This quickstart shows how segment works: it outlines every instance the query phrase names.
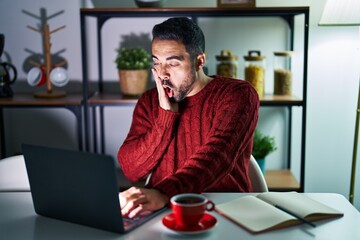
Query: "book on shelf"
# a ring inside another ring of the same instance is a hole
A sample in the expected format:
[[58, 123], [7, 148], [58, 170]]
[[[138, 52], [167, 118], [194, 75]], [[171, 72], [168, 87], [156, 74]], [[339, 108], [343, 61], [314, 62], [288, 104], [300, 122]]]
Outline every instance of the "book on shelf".
[[216, 205], [216, 211], [228, 219], [244, 228], [250, 232], [255, 233], [259, 233], [296, 225], [303, 223], [307, 223], [314, 226], [312, 222], [318, 220], [334, 218], [343, 216], [343, 213], [339, 211], [297, 192], [266, 192], [255, 195], [249, 195], [231, 201]]

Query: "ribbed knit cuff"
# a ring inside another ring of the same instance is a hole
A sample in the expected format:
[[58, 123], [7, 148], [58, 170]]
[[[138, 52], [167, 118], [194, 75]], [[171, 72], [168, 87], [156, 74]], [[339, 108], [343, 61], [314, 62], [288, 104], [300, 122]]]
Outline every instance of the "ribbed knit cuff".
[[173, 126], [175, 121], [180, 114], [181, 113], [176, 112], [172, 112], [167, 110], [162, 109], [164, 108], [159, 107], [159, 113], [157, 121], [156, 121], [159, 126], [167, 128], [167, 127], [171, 127]]
[[179, 193], [179, 192], [174, 183], [169, 179], [165, 179], [163, 180], [154, 186], [155, 189], [157, 189], [166, 195], [170, 198], [175, 195]]

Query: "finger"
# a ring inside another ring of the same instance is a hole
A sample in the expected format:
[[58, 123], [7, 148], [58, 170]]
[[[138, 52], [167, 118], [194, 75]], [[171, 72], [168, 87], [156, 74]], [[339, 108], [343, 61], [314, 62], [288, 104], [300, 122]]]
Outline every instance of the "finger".
[[134, 204], [132, 203], [140, 196], [138, 195], [134, 195], [131, 197], [127, 197], [127, 198], [120, 196], [119, 200], [121, 208], [122, 209], [124, 209], [126, 206], [129, 207], [128, 205], [130, 204]]
[[129, 218], [133, 218], [137, 216], [145, 216], [150, 214], [153, 210], [150, 210], [148, 209], [149, 205], [148, 203], [144, 203], [146, 204], [141, 204], [130, 212], [128, 215]]
[[152, 70], [152, 73], [155, 81], [158, 81], [156, 80], [160, 79], [158, 75], [157, 71], [154, 67], [150, 70]]
[[141, 189], [134, 187], [132, 187], [120, 193], [120, 196], [126, 199], [128, 199], [134, 197], [134, 196], [142, 194], [142, 193]]
[[167, 95], [165, 92], [165, 90], [162, 85], [162, 81], [160, 77], [157, 74], [156, 69], [152, 69], [155, 79], [155, 81], [157, 89], [159, 101], [160, 107], [166, 110], [170, 110], [172, 109], [171, 104]]
[[118, 196], [119, 197], [119, 201], [121, 209], [122, 209], [125, 204], [126, 204], [126, 200], [125, 197], [122, 196], [120, 192]]
[[162, 86], [161, 78], [158, 75], [156, 69], [153, 68], [152, 70], [154, 77], [157, 89], [159, 96], [159, 97], [161, 96], [165, 96], [165, 92]]
[[152, 70], [152, 73], [157, 87], [160, 83], [161, 86], [161, 78], [158, 76], [157, 71], [155, 68], [150, 69]]
[[123, 216], [127, 216], [136, 208], [140, 205], [143, 204], [147, 203], [145, 202], [147, 201], [145, 196], [143, 195], [142, 195], [135, 199], [133, 199], [127, 202], [121, 210]]
[[119, 194], [119, 200], [121, 209], [123, 209], [131, 202], [139, 198], [142, 193], [141, 189], [139, 189], [135, 187], [132, 187], [124, 191]]
[[140, 214], [144, 211], [143, 206], [142, 204], [138, 206], [131, 211], [128, 215], [129, 218], [133, 218], [139, 215], [142, 215]]

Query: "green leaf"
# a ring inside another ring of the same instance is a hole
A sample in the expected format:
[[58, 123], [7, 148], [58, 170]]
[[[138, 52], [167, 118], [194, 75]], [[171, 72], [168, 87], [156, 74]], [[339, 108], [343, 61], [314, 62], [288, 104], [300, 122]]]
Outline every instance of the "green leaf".
[[254, 139], [252, 153], [255, 159], [263, 159], [269, 154], [277, 149], [274, 137], [267, 136], [262, 134], [260, 131], [256, 130], [254, 134]]
[[150, 60], [150, 55], [144, 48], [140, 47], [135, 47], [137, 48], [123, 48], [117, 49], [117, 56], [115, 60], [118, 70], [127, 70], [144, 69], [148, 69], [151, 67], [152, 63], [151, 58]]

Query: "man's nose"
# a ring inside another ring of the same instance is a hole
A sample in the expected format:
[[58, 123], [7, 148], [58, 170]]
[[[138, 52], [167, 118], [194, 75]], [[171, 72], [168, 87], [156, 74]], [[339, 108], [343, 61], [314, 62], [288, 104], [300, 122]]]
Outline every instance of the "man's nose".
[[167, 72], [167, 67], [164, 65], [160, 64], [158, 70], [158, 74], [161, 79], [168, 79], [169, 77], [168, 70]]

